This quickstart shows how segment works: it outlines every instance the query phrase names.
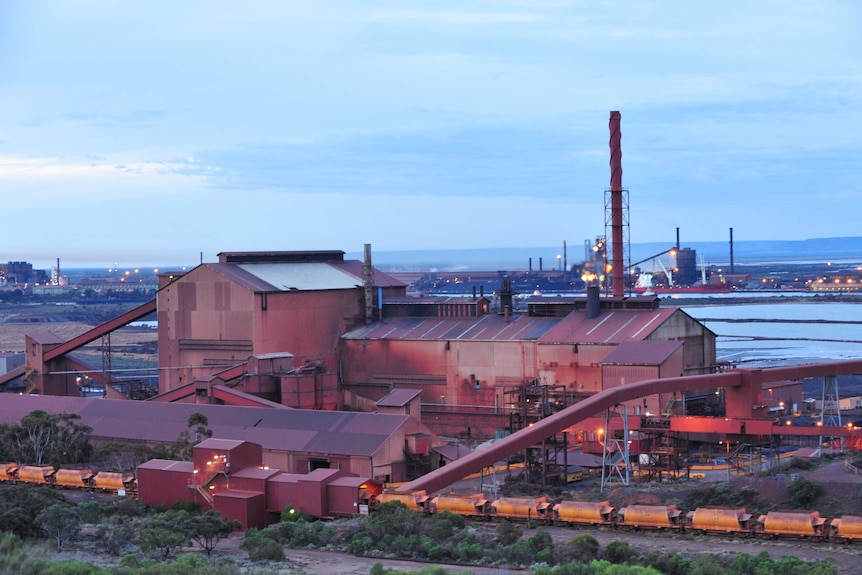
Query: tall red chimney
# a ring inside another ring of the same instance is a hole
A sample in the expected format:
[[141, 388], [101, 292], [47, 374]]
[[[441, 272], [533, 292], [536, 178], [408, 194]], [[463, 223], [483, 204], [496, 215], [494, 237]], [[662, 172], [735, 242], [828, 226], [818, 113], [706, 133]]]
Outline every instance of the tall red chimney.
[[609, 124], [610, 136], [610, 164], [611, 176], [610, 180], [611, 200], [611, 219], [612, 235], [611, 239], [612, 291], [613, 297], [622, 297], [624, 293], [624, 262], [623, 227], [623, 199], [621, 151], [621, 132], [620, 127], [621, 115], [619, 111], [611, 111]]

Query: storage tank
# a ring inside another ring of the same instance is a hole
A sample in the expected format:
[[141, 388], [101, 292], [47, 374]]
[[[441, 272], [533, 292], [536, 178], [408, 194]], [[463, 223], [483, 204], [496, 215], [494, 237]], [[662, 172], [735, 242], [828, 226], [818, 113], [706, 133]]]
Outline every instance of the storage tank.
[[691, 528], [698, 531], [717, 533], [751, 533], [751, 515], [743, 508], [714, 508], [700, 507], [689, 513], [687, 518]]
[[610, 505], [609, 501], [603, 501], [599, 502], [591, 501], [563, 501], [553, 507], [553, 514], [554, 520], [562, 523], [573, 524], [585, 524], [589, 525], [612, 524], [614, 521], [615, 508]]
[[524, 520], [530, 519], [541, 520], [548, 518], [550, 505], [545, 497], [533, 498], [507, 497], [496, 500], [491, 504], [497, 517]]
[[53, 467], [49, 466], [22, 466], [18, 472], [18, 480], [31, 483], [51, 483], [55, 471]]
[[55, 475], [55, 484], [60, 486], [82, 488], [89, 487], [93, 476], [92, 470], [86, 469], [87, 470], [59, 469]]
[[675, 505], [630, 505], [630, 506], [620, 509], [619, 514], [621, 518], [620, 525], [633, 528], [656, 529], [681, 529], [682, 526], [680, 517], [681, 513]]
[[830, 538], [834, 540], [843, 542], [858, 541], [862, 541], [862, 517], [858, 516], [842, 516], [844, 517], [831, 519], [830, 528]]
[[784, 512], [770, 511], [765, 515], [761, 515], [758, 519], [759, 530], [766, 535], [776, 538], [780, 536], [789, 537], [801, 537], [820, 538], [825, 535], [825, 528], [826, 518], [822, 518], [817, 511]]
[[427, 505], [429, 497], [424, 490], [416, 491], [411, 491], [401, 492], [389, 490], [384, 490], [378, 497], [378, 503], [381, 504], [394, 501], [399, 501], [405, 505], [409, 509], [416, 511], [426, 511]]
[[437, 513], [447, 511], [463, 516], [482, 517], [489, 515], [491, 508], [490, 502], [481, 494], [461, 495], [451, 494], [437, 496], [433, 499], [431, 508], [432, 512]]

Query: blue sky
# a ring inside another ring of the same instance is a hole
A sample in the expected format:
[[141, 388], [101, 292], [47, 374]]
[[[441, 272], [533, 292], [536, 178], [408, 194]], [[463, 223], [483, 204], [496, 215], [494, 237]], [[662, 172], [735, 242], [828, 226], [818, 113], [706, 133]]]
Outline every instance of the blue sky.
[[0, 244], [0, 262], [26, 260], [47, 268], [59, 257], [67, 265], [165, 265], [213, 261], [219, 251], [339, 249], [357, 253], [369, 242], [374, 251], [575, 245], [604, 233], [604, 191], [609, 185], [608, 115], [612, 109], [622, 113], [623, 183], [629, 190], [631, 242], [674, 242], [677, 226], [689, 241], [725, 241], [732, 226], [736, 241], [858, 236], [862, 198], [862, 4], [853, 0], [692, 2], [688, 1], [305, 1], [0, 1], [0, 186], [5, 227]]

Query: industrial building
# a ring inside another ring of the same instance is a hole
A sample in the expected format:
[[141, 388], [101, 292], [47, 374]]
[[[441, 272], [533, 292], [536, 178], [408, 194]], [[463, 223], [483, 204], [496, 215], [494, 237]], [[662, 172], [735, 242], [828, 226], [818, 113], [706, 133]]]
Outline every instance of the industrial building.
[[[605, 191], [611, 254], [592, 263], [584, 296], [533, 296], [516, 303], [509, 277], [501, 275], [498, 290], [457, 297], [408, 297], [405, 283], [373, 267], [370, 246], [366, 244], [364, 261], [345, 260], [343, 251], [222, 252], [215, 263], [204, 263], [185, 273], [161, 273], [156, 299], [67, 342], [43, 331], [26, 336], [26, 363], [6, 376], [23, 376], [37, 397], [20, 396], [0, 407], [1, 421], [15, 421], [33, 409], [79, 414], [99, 439], [148, 442], [173, 441], [196, 411], [208, 417], [214, 438], [197, 449], [193, 463], [153, 461], [141, 467], [141, 493], [159, 499], [146, 483], [171, 481], [168, 498], [197, 497], [255, 526], [288, 499], [271, 493], [303, 492], [296, 482], [347, 483], [351, 502], [359, 505], [361, 484], [367, 480], [382, 483], [409, 480], [429, 492], [522, 450], [527, 469], [536, 463], [543, 484], [567, 466], [569, 441], [607, 453], [609, 435], [627, 447], [628, 432], [642, 427], [638, 441], [651, 456], [678, 447], [657, 442], [673, 435], [702, 440], [769, 441], [775, 431], [761, 385], [822, 375], [834, 383], [833, 369], [722, 373], [716, 362], [715, 334], [679, 308], [661, 307], [655, 297], [626, 294], [627, 190], [622, 188], [618, 112], [611, 112], [611, 188]], [[104, 384], [111, 399], [123, 396], [109, 370], [98, 371], [74, 358], [74, 350], [154, 311], [158, 317], [159, 393], [144, 402], [58, 397], [79, 395], [76, 371]], [[497, 447], [453, 459], [443, 438], [501, 439]], [[665, 458], [651, 463], [658, 477], [687, 465], [680, 458]], [[243, 471], [204, 472], [215, 460], [242, 467]], [[691, 281], [695, 253], [682, 256]], [[829, 435], [844, 433], [839, 421]], [[589, 420], [606, 415], [605, 425]], [[721, 409], [722, 421], [709, 419]], [[610, 425], [612, 410], [620, 419]], [[284, 474], [307, 474], [306, 480]]]
[[33, 410], [79, 415], [79, 423], [92, 427], [91, 441], [97, 448], [113, 442], [150, 445], [174, 443], [187, 428], [191, 414], [200, 413], [206, 417], [214, 438], [253, 442], [261, 448], [261, 465], [291, 473], [308, 473], [316, 469], [336, 469], [389, 482], [403, 481], [431, 468], [433, 447], [446, 444], [413, 417], [385, 407], [380, 413], [298, 410], [294, 409], [116, 400], [92, 398], [5, 394], [0, 405], [0, 422], [17, 422]]

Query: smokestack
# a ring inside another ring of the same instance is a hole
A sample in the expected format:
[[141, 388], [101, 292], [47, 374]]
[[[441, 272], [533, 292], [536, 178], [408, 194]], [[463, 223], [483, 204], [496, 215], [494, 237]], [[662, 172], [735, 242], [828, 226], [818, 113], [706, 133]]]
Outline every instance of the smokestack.
[[538, 270], [540, 273], [543, 269], [543, 259], [541, 256], [539, 259], [539, 270]]
[[729, 273], [732, 274], [734, 273], [734, 263], [733, 240], [733, 229], [732, 227], [729, 229], [730, 233], [730, 237], [729, 241], [730, 249], [730, 258]]
[[531, 274], [532, 270], [532, 257], [530, 257], [529, 260], [528, 266], [528, 270]]
[[373, 319], [373, 270], [371, 260], [371, 244], [364, 244], [363, 284], [365, 297], [365, 320], [366, 324], [372, 323]]
[[623, 218], [621, 144], [621, 132], [620, 127], [621, 115], [619, 111], [611, 111], [609, 124], [610, 138], [611, 199], [612, 253], [611, 263], [612, 267], [612, 293], [614, 297], [622, 297], [624, 293]]
[[567, 278], [567, 245], [566, 240], [564, 240], [563, 245], [563, 279], [566, 280]]
[[676, 248], [678, 252], [680, 248], [680, 229], [678, 226], [676, 229]]

